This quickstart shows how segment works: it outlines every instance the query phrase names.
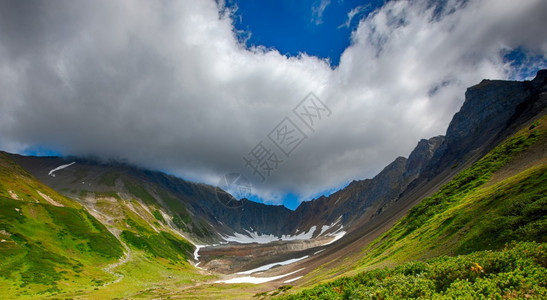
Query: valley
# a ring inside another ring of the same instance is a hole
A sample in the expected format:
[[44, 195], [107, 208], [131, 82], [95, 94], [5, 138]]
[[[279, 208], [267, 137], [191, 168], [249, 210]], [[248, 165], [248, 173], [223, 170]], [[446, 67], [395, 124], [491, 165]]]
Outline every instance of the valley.
[[[541, 299], [547, 296], [547, 265], [545, 246], [547, 242], [547, 157], [545, 150], [547, 139], [547, 70], [541, 70], [531, 82], [485, 80], [467, 90], [465, 102], [448, 127], [446, 135], [421, 140], [407, 158], [398, 157], [373, 178], [354, 181], [330, 195], [304, 202], [295, 210], [238, 199], [214, 186], [187, 181], [167, 174], [120, 162], [90, 158], [24, 156], [0, 151], [0, 298], [254, 298], [284, 297], [290, 299], [457, 297], [466, 295]], [[219, 196], [238, 203], [237, 207], [227, 207]]]

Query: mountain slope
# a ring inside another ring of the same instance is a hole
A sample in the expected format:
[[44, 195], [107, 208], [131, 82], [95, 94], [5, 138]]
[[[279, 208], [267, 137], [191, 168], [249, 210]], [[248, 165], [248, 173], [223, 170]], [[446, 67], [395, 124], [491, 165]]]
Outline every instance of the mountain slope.
[[77, 203], [58, 194], [46, 186], [37, 181], [0, 152], [0, 258], [0, 280], [5, 288], [0, 291], [3, 295], [23, 295], [30, 292], [55, 293], [61, 290], [60, 285], [84, 285], [95, 286], [112, 279], [112, 275], [104, 272], [101, 268], [123, 256], [125, 251], [121, 243], [99, 222]]
[[460, 171], [468, 167], [487, 153], [506, 138], [514, 133], [516, 129], [545, 110], [547, 106], [546, 88], [547, 84], [547, 70], [540, 70], [532, 81], [518, 81], [484, 80], [466, 91], [465, 101], [460, 110], [452, 119], [447, 130], [446, 135], [420, 141], [405, 163], [404, 158], [398, 158], [371, 180], [354, 181], [345, 188], [329, 196], [302, 203], [295, 212], [295, 219], [306, 220], [334, 220], [342, 215], [343, 225], [350, 231], [366, 224], [395, 202], [404, 201], [406, 194], [416, 194], [412, 198], [424, 197], [443, 184], [447, 182]]
[[[189, 285], [199, 278], [205, 277], [187, 263], [195, 247], [157, 219], [135, 200], [125, 202], [115, 195], [106, 193], [96, 196], [94, 206], [83, 206], [78, 202], [59, 194], [36, 179], [10, 159], [11, 155], [0, 153], [0, 287], [0, 298], [50, 296], [74, 297], [78, 295], [95, 295], [130, 296], [149, 287], [160, 283], [164, 285]], [[100, 211], [110, 211], [106, 215]]]
[[[497, 147], [469, 168], [460, 173], [434, 195], [425, 199], [413, 209], [381, 238], [381, 242], [372, 243], [369, 247], [370, 251], [364, 259], [368, 265], [387, 259], [397, 261], [427, 257], [437, 254], [465, 254], [473, 251], [498, 249], [508, 242], [514, 240], [546, 242], [547, 202], [547, 157], [541, 158], [531, 167], [494, 184], [490, 181], [499, 170], [520, 154], [526, 156], [531, 147], [538, 148], [543, 152], [546, 141], [547, 125], [547, 117], [524, 129]], [[400, 249], [403, 245], [414, 251], [404, 253]]]
[[[296, 297], [311, 296], [327, 299], [361, 295], [365, 291], [371, 292], [370, 286], [375, 287], [369, 297], [378, 292], [395, 297], [407, 296], [446, 297], [457, 294], [459, 289], [471, 290], [480, 286], [489, 286], [489, 290], [483, 290], [480, 294], [493, 297], [497, 295], [532, 295], [535, 299], [547, 295], [547, 263], [543, 251], [536, 251], [547, 246], [547, 158], [544, 153], [547, 140], [547, 116], [539, 120], [521, 130], [488, 153], [480, 160], [460, 173], [431, 197], [426, 198], [390, 229], [362, 250], [360, 262], [345, 266], [349, 275], [357, 270], [374, 270], [360, 274], [356, 277], [344, 278], [303, 292]], [[458, 258], [443, 258], [429, 261], [424, 265], [409, 262], [444, 255], [462, 255]], [[536, 242], [542, 244], [519, 244], [503, 251], [505, 243], [516, 242]], [[506, 263], [508, 256], [518, 256], [509, 266], [500, 269], [499, 265]], [[384, 266], [395, 266], [406, 263], [403, 267], [382, 271], [374, 269]], [[522, 278], [518, 283], [507, 285], [507, 281], [515, 276]], [[303, 278], [304, 282], [318, 275], [313, 272]], [[387, 280], [389, 276], [399, 276], [398, 282]], [[406, 280], [415, 281], [415, 286], [403, 284]], [[383, 289], [384, 285], [392, 285], [392, 289]], [[493, 254], [484, 250], [502, 251]], [[480, 285], [475, 285], [474, 281], [480, 279]], [[534, 272], [542, 277], [530, 276]], [[527, 252], [518, 254], [524, 248]], [[521, 272], [512, 273], [516, 269]]]
[[[532, 242], [522, 242], [508, 245], [505, 249], [498, 251], [481, 251], [466, 255], [451, 257], [444, 256], [422, 262], [411, 262], [394, 268], [376, 269], [350, 277], [344, 277], [292, 295], [285, 295], [283, 299], [484, 299], [544, 299], [547, 295], [547, 283], [546, 263], [547, 243], [540, 244]], [[273, 293], [262, 293], [255, 296], [275, 296], [292, 288], [286, 285], [279, 288]]]
[[[221, 237], [253, 228], [259, 234], [271, 234], [279, 236], [287, 233], [282, 230], [283, 223], [268, 222], [272, 219], [281, 220], [287, 219], [291, 211], [282, 206], [270, 206], [246, 200], [236, 201], [240, 204], [233, 207], [222, 205], [228, 201], [223, 198], [234, 198], [218, 188], [204, 184], [194, 183], [160, 172], [151, 171], [125, 164], [114, 162], [100, 162], [95, 160], [76, 158], [42, 157], [28, 157], [10, 154], [10, 158], [47, 185], [68, 197], [75, 199], [108, 215], [110, 210], [103, 210], [95, 204], [96, 200], [108, 196], [128, 200], [134, 199], [148, 209], [153, 214], [162, 215], [166, 225], [200, 243], [217, 243], [225, 240]], [[48, 174], [53, 168], [74, 162], [74, 164], [55, 173], [55, 177]], [[155, 217], [148, 220], [154, 228]]]
[[[545, 97], [544, 93], [547, 77], [547, 70], [541, 70], [534, 80], [521, 82], [513, 81], [486, 80], [467, 90], [465, 102], [448, 127], [446, 137], [440, 136], [420, 141], [407, 159], [402, 157], [397, 158], [372, 179], [354, 181], [344, 188], [328, 196], [304, 202], [293, 212], [281, 206], [269, 206], [246, 200], [236, 201], [228, 194], [216, 187], [193, 183], [159, 172], [150, 171], [118, 163], [100, 163], [92, 160], [76, 159], [22, 157], [15, 155], [9, 156], [40, 180], [64, 195], [76, 199], [100, 211], [93, 203], [98, 196], [110, 194], [126, 200], [135, 199], [151, 211], [145, 215], [156, 214], [158, 218], [148, 220], [149, 226], [154, 227], [154, 222], [163, 219], [166, 226], [200, 243], [212, 244], [232, 240], [275, 239], [284, 236], [294, 236], [304, 232], [310, 232], [314, 238], [332, 236], [343, 231], [348, 233], [364, 226], [396, 203], [425, 197], [456, 174], [480, 158], [506, 137], [514, 132], [515, 128], [545, 108]], [[47, 173], [58, 166], [73, 162], [77, 163], [57, 172], [55, 178]], [[232, 207], [226, 207], [225, 202], [237, 203]], [[271, 220], [284, 220], [281, 222], [271, 222]]]
[[[485, 81], [467, 91], [465, 103], [450, 124], [446, 135], [420, 141], [408, 158], [398, 157], [374, 178], [356, 181], [332, 195], [303, 203], [293, 212], [281, 206], [270, 206], [245, 200], [237, 200], [217, 187], [185, 181], [173, 176], [116, 162], [101, 162], [82, 158], [28, 157], [1, 152], [0, 210], [0, 254], [4, 261], [0, 266], [6, 275], [0, 279], [6, 293], [32, 297], [39, 293], [49, 296], [68, 297], [159, 297], [176, 294], [179, 288], [193, 295], [207, 296], [209, 291], [243, 293], [280, 287], [284, 278], [259, 287], [235, 286], [246, 291], [235, 292], [228, 286], [213, 281], [218, 278], [233, 279], [237, 272], [248, 272], [268, 266], [272, 268], [253, 276], [270, 277], [286, 274], [293, 274], [292, 282], [300, 287], [308, 287], [326, 280], [381, 266], [391, 266], [441, 255], [467, 254], [486, 249], [499, 249], [509, 240], [544, 242], [545, 231], [545, 118], [533, 123], [545, 114], [547, 71], [540, 71], [532, 82]], [[205, 267], [207, 271], [192, 267], [189, 261]], [[44, 264], [44, 273], [35, 267]], [[286, 260], [294, 263], [277, 266]], [[191, 245], [188, 239], [201, 246]]]

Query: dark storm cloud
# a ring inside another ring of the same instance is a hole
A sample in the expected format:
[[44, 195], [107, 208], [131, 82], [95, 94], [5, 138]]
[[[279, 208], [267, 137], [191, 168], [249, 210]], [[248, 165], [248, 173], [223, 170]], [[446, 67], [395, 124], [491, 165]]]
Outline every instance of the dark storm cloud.
[[503, 61], [502, 51], [522, 46], [533, 53], [546, 56], [547, 39], [543, 33], [547, 1], [470, 1], [453, 12], [434, 18], [439, 12], [422, 1], [403, 1], [391, 2], [362, 21], [352, 37], [353, 43], [345, 52], [337, 69], [331, 70], [326, 62], [304, 55], [287, 59], [274, 50], [246, 49], [237, 42], [228, 16], [220, 17], [215, 1], [4, 1], [0, 2], [0, 149], [19, 152], [39, 144], [71, 155], [88, 155], [127, 160], [147, 167], [163, 169], [187, 178], [214, 184], [223, 173], [234, 171], [250, 171], [241, 159], [278, 124], [310, 92], [314, 92], [333, 112], [319, 123], [315, 130], [265, 182], [254, 187], [254, 191], [273, 203], [288, 190], [307, 197], [353, 179], [371, 176], [398, 155], [407, 155], [419, 139], [443, 133], [451, 117], [462, 103], [465, 88], [485, 78], [507, 78], [513, 76], [511, 65]]

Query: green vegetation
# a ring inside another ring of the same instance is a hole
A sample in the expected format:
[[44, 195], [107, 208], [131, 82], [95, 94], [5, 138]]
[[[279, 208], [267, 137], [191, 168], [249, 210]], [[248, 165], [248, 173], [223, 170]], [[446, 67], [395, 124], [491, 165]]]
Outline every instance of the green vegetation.
[[167, 259], [175, 263], [188, 260], [188, 255], [193, 251], [193, 245], [186, 241], [176, 238], [168, 232], [162, 232], [158, 234], [136, 234], [130, 231], [123, 231], [121, 236], [127, 243], [136, 248], [145, 252], [153, 257], [159, 257]]
[[120, 177], [120, 174], [116, 172], [109, 172], [102, 175], [98, 182], [99, 184], [103, 184], [110, 187], [114, 187], [115, 185], [116, 180]]
[[393, 264], [445, 254], [466, 254], [473, 251], [500, 249], [504, 244], [513, 240], [545, 242], [545, 231], [547, 203], [547, 165], [542, 165], [531, 168], [519, 174], [492, 185], [486, 185], [496, 171], [505, 165], [514, 157], [527, 149], [545, 135], [547, 125], [543, 125], [541, 133], [538, 127], [526, 128], [497, 147], [470, 167], [457, 175], [453, 180], [441, 187], [439, 191], [432, 196], [427, 198], [410, 210], [408, 214], [366, 249], [367, 254], [361, 263], [365, 266], [371, 266], [382, 261], [389, 261]]
[[[107, 298], [145, 296], [161, 297], [165, 285], [174, 290], [183, 286], [193, 285], [196, 281], [211, 277], [199, 275], [186, 261], [194, 247], [185, 240], [171, 233], [157, 231], [149, 225], [161, 216], [160, 222], [165, 222], [154, 199], [154, 205], [143, 206], [135, 200], [124, 200], [114, 192], [87, 192], [82, 190], [81, 195], [96, 199], [94, 209], [106, 224], [123, 232], [121, 238], [131, 250], [124, 256], [124, 246], [105, 226], [78, 203], [57, 193], [37, 180], [0, 152], [0, 287], [0, 299], [17, 298]], [[135, 196], [145, 201], [152, 201], [153, 197], [142, 187], [129, 185]], [[47, 200], [48, 196], [58, 204], [53, 205]], [[121, 264], [111, 269], [106, 267], [115, 263]], [[156, 222], [159, 229], [164, 227]]]
[[464, 213], [458, 213], [451, 211], [447, 212], [447, 220], [451, 220], [452, 224], [446, 226], [445, 230], [454, 232], [463, 225], [466, 219], [471, 219], [465, 228], [469, 229], [465, 235], [460, 237], [456, 253], [466, 253], [486, 249], [499, 249], [508, 241], [530, 241], [547, 242], [547, 165], [542, 165], [531, 169], [506, 181], [483, 190], [467, 199], [471, 203], [463, 209]]
[[157, 220], [165, 224], [165, 221], [160, 211], [158, 210], [154, 210], [153, 215], [156, 219]]
[[[138, 232], [151, 232], [150, 230], [142, 226], [147, 226], [144, 224], [141, 225], [132, 218], [127, 218], [126, 217], [125, 222]], [[143, 221], [142, 223], [144, 223]]]
[[180, 229], [186, 232], [188, 232], [188, 229], [184, 223], [183, 219], [178, 215], [174, 215], [172, 220], [175, 225], [176, 226]]
[[[330, 283], [320, 285], [287, 298], [316, 298], [320, 299], [341, 298], [395, 299], [404, 298], [545, 298], [547, 277], [547, 164], [541, 163], [515, 174], [492, 180], [499, 170], [539, 141], [543, 144], [546, 138], [547, 126], [544, 118], [508, 139], [470, 167], [460, 173], [436, 193], [413, 208], [389, 230], [365, 248], [360, 262], [350, 267], [369, 271], [350, 277], [342, 277]], [[451, 258], [443, 255], [460, 255]], [[393, 268], [377, 269], [384, 266]]]
[[167, 206], [172, 212], [177, 212], [173, 216], [172, 220], [176, 227], [186, 232], [190, 232], [191, 225], [192, 223], [192, 219], [186, 208], [184, 206], [179, 200], [169, 195], [164, 191], [159, 188], [158, 193], [161, 199]]
[[[90, 278], [80, 277], [84, 268], [89, 272], [97, 272], [100, 266], [114, 261], [123, 255], [123, 248], [118, 240], [108, 232], [104, 226], [82, 209], [77, 209], [69, 207], [57, 207], [47, 204], [26, 202], [0, 197], [0, 230], [1, 234], [0, 253], [0, 279], [11, 282], [11, 286], [7, 287], [0, 294], [0, 298], [3, 292], [14, 295], [29, 293], [55, 293], [60, 291], [59, 285], [64, 282], [78, 282], [91, 285]], [[106, 281], [110, 276], [101, 272], [96, 277]]]
[[62, 239], [66, 236], [71, 235], [77, 238], [81, 241], [87, 241], [85, 249], [104, 257], [117, 259], [123, 255], [123, 248], [118, 240], [112, 235], [108, 231], [103, 224], [98, 221], [83, 209], [77, 210], [73, 208], [59, 207], [44, 205], [44, 208], [48, 211], [53, 223], [59, 226], [59, 232], [57, 236]]
[[522, 299], [526, 298], [537, 299], [545, 299], [547, 295], [547, 243], [540, 244], [533, 242], [510, 243], [503, 251], [481, 251], [470, 254], [453, 257], [444, 256], [428, 260], [424, 262], [410, 262], [394, 268], [377, 269], [361, 273], [355, 276], [341, 278], [326, 284], [322, 284], [294, 295], [283, 296], [284, 299], [414, 299], [418, 298], [441, 299], [509, 299]]
[[433, 196], [425, 199], [410, 211], [407, 217], [403, 219], [401, 223], [406, 229], [402, 235], [405, 236], [412, 232], [424, 224], [434, 216], [444, 211], [448, 208], [459, 202], [462, 198], [471, 193], [490, 179], [493, 173], [506, 164], [517, 154], [525, 150], [538, 140], [539, 134], [536, 129], [528, 133], [523, 133], [511, 138], [503, 144], [499, 146], [469, 168], [458, 174], [454, 179], [444, 186]]
[[147, 204], [156, 204], [156, 200], [155, 199], [145, 188], [140, 185], [135, 183], [132, 180], [126, 179], [123, 180], [125, 186], [129, 192], [130, 193], [143, 201]]
[[[123, 255], [123, 246], [103, 225], [76, 202], [58, 194], [38, 181], [3, 154], [0, 154], [0, 283], [0, 298], [27, 297], [33, 298], [55, 295], [66, 289], [75, 289], [79, 286], [95, 287], [102, 282], [114, 280], [111, 274], [105, 273], [101, 268], [115, 261]], [[55, 201], [55, 207], [46, 199]]]

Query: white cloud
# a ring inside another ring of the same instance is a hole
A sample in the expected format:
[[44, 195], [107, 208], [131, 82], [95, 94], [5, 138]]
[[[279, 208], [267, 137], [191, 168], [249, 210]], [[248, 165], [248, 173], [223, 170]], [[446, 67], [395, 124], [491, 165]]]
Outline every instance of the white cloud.
[[[547, 54], [546, 18], [547, 2], [540, 0], [513, 1], [485, 0], [471, 2], [433, 19], [433, 10], [422, 1], [402, 1], [390, 2], [360, 22], [352, 37], [352, 45], [343, 53], [339, 67], [334, 70], [323, 60], [305, 55], [288, 58], [273, 50], [259, 48], [247, 49], [237, 41], [229, 14], [220, 17], [215, 1], [150, 2], [146, 1], [95, 1], [91, 3], [64, 1], [49, 1], [31, 5], [16, 1], [0, 4], [0, 15], [0, 149], [19, 151], [34, 145], [51, 147], [66, 154], [121, 158], [147, 167], [163, 169], [193, 180], [216, 184], [221, 175], [230, 172], [246, 172], [249, 179], [256, 179], [241, 159], [278, 124], [312, 90], [332, 111], [332, 115], [319, 123], [312, 134], [262, 183], [256, 181], [252, 190], [272, 203], [280, 203], [283, 193], [290, 191], [305, 198], [341, 185], [350, 180], [372, 176], [398, 155], [408, 155], [419, 139], [444, 133], [452, 116], [462, 104], [465, 88], [485, 78], [508, 78], [514, 76], [512, 66], [503, 61], [501, 52], [521, 46], [543, 56]], [[456, 7], [451, 0], [445, 7]]]
[[312, 21], [315, 25], [319, 25], [323, 23], [323, 14], [326, 8], [330, 3], [330, 0], [319, 0], [321, 1], [315, 3], [312, 7]]
[[367, 5], [360, 5], [350, 10], [347, 15], [347, 19], [345, 23], [341, 24], [338, 28], [344, 28], [342, 27], [350, 28], [351, 23], [354, 18], [357, 17], [366, 10], [371, 8], [371, 5], [369, 4], [365, 4]]

